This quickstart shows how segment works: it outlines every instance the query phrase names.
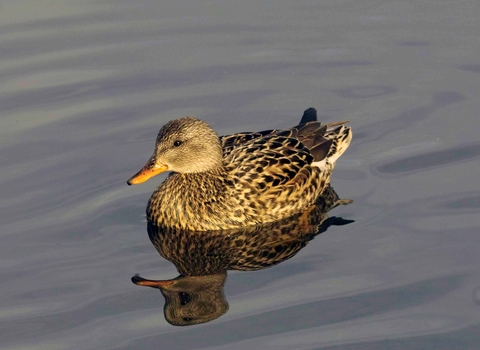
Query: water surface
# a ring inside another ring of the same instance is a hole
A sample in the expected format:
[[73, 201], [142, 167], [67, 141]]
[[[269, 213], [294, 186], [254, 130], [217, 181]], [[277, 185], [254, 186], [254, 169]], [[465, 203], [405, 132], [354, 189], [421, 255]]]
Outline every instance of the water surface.
[[[480, 242], [479, 121], [480, 61], [480, 11], [477, 1], [447, 2], [352, 1], [321, 2], [191, 1], [53, 1], [47, 2], [6, 2], [0, 12], [0, 141], [1, 234], [0, 267], [2, 301], [0, 305], [0, 340], [4, 349], [221, 349], [269, 348], [282, 349], [478, 349], [480, 342]], [[129, 278], [136, 274], [161, 279], [176, 277], [176, 267], [159, 257], [147, 236], [144, 209], [149, 196], [163, 177], [133, 188], [124, 182], [143, 165], [151, 154], [157, 130], [168, 120], [191, 114], [209, 122], [220, 134], [294, 126], [307, 107], [316, 107], [322, 121], [349, 120], [354, 132], [353, 144], [338, 162], [331, 182], [340, 196], [356, 200], [351, 206], [335, 208], [330, 214], [354, 220], [352, 225], [331, 228], [291, 259], [275, 267], [259, 271], [229, 273], [225, 293], [230, 305], [228, 313], [213, 322], [185, 328], [171, 327], [162, 316], [163, 299], [158, 291], [136, 287]]]

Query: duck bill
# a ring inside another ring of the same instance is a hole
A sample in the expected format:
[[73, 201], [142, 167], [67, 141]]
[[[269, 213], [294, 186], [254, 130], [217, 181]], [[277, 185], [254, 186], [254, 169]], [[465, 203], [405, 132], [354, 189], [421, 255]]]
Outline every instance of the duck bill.
[[130, 178], [127, 182], [128, 185], [133, 185], [140, 184], [157, 175], [168, 170], [168, 166], [157, 162], [153, 156], [142, 169]]
[[163, 287], [165, 287], [173, 284], [174, 282], [171, 280], [151, 280], [145, 279], [139, 276], [135, 276], [131, 279], [134, 284], [141, 286], [144, 286], [161, 289]]

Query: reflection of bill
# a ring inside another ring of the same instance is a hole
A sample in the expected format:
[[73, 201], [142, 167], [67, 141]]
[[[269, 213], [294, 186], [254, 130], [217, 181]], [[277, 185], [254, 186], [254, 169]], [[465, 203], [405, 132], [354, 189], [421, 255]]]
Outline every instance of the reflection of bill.
[[480, 306], [480, 285], [478, 285], [473, 289], [472, 294], [472, 299], [474, 302], [476, 304]]

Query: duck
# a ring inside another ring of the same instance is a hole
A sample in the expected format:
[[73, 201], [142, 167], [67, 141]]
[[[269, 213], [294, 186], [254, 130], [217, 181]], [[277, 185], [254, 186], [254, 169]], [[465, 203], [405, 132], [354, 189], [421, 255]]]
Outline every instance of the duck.
[[343, 121], [325, 124], [316, 120], [316, 110], [310, 107], [304, 113], [299, 124], [285, 130], [268, 130], [256, 132], [243, 132], [219, 137], [213, 128], [202, 120], [192, 117], [185, 117], [169, 121], [159, 130], [153, 154], [144, 167], [127, 181], [128, 186], [140, 184], [165, 171], [171, 172], [151, 195], [146, 208], [147, 221], [159, 226], [196, 231], [209, 231], [231, 229], [273, 222], [302, 212], [315, 204], [329, 184], [332, 172], [338, 158], [347, 150], [352, 138], [352, 129]]

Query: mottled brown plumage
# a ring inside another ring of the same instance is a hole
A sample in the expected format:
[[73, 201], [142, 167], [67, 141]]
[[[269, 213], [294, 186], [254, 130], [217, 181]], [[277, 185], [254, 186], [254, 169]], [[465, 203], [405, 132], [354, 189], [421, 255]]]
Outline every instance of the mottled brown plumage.
[[352, 136], [351, 129], [340, 122], [326, 125], [316, 121], [305, 122], [286, 130], [272, 130], [260, 132], [240, 133], [219, 138], [213, 129], [203, 121], [190, 117], [186, 117], [168, 122], [159, 132], [154, 154], [144, 168], [127, 182], [131, 184], [140, 183], [162, 171], [169, 170], [173, 171], [151, 196], [147, 208], [147, 219], [157, 225], [198, 231], [219, 230], [272, 222], [295, 214], [314, 204], [328, 184], [336, 161], [349, 145]]

